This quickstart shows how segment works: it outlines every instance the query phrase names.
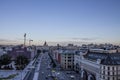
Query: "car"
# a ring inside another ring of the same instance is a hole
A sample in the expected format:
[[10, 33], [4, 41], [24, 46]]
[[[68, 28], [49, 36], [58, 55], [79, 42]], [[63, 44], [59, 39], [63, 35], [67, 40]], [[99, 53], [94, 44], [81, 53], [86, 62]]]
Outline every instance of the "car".
[[70, 78], [73, 79], [76, 77], [73, 75], [71, 75]]
[[51, 77], [50, 73], [49, 75], [48, 73], [48, 77]]
[[41, 73], [44, 74], [44, 72]]

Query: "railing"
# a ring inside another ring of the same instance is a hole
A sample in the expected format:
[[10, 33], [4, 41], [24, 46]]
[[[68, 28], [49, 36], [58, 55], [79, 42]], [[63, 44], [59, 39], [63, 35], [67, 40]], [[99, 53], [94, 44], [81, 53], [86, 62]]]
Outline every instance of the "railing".
[[29, 69], [31, 70], [27, 72], [24, 77], [23, 80], [28, 80], [28, 78], [31, 73], [31, 71], [32, 73], [35, 66], [35, 62], [36, 63], [38, 57], [36, 58], [34, 58], [34, 59], [31, 63], [27, 69]]
[[28, 71], [23, 80], [27, 80], [31, 72], [32, 71]]

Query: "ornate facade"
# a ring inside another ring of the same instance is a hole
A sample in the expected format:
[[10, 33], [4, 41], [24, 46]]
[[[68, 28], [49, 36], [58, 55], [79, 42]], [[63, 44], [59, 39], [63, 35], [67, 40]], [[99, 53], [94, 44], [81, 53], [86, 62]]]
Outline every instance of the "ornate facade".
[[74, 57], [74, 67], [75, 71], [79, 73], [81, 77], [82, 80], [120, 80], [120, 53], [107, 53], [91, 52], [82, 52], [84, 51], [76, 53], [76, 55]]

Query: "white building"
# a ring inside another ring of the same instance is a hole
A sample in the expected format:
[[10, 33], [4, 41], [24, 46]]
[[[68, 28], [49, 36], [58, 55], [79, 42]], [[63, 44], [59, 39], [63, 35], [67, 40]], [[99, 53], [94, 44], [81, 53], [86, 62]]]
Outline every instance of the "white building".
[[92, 52], [88, 51], [88, 52], [81, 51], [75, 54], [77, 55], [74, 55], [74, 65], [75, 71], [79, 72], [82, 75], [80, 75], [82, 80], [120, 80], [120, 53], [113, 53], [115, 54], [106, 53]]

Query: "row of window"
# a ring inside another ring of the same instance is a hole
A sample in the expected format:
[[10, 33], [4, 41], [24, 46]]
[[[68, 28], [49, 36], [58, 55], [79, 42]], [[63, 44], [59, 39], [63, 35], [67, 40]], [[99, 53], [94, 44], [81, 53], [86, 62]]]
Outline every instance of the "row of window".
[[67, 68], [71, 69], [73, 67], [70, 65], [64, 67]]
[[67, 62], [63, 63], [66, 65], [67, 64], [75, 64], [73, 63], [65, 63]]
[[114, 77], [107, 77], [103, 76], [100, 78], [107, 80], [116, 80], [116, 78]]
[[114, 72], [115, 68], [116, 67], [111, 67], [107, 66], [109, 67], [103, 66], [103, 70], [104, 69], [110, 70], [110, 67], [112, 71], [113, 70]]
[[63, 58], [70, 58], [70, 59], [75, 57], [66, 57], [66, 56]]
[[68, 62], [72, 62], [73, 61], [74, 63], [74, 60], [65, 60], [65, 62], [68, 61]]
[[114, 75], [112, 76], [116, 75], [115, 72], [107, 72], [103, 71], [102, 74], [105, 75]]

